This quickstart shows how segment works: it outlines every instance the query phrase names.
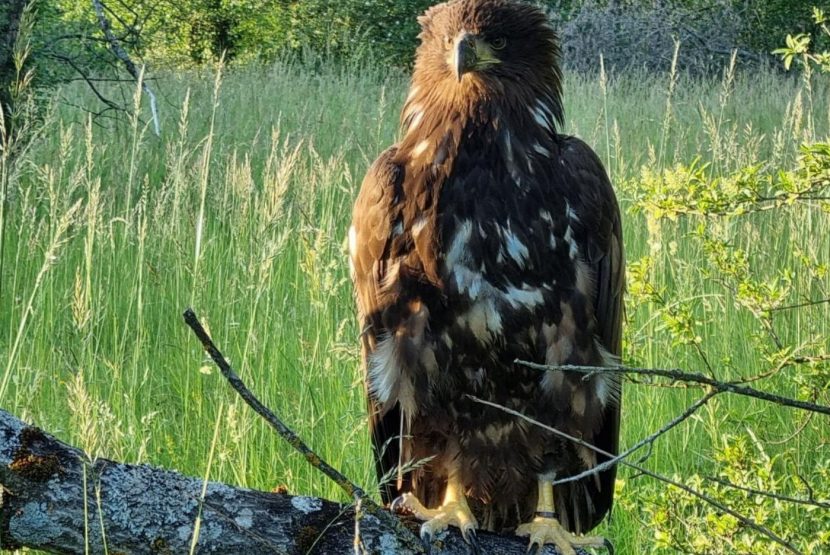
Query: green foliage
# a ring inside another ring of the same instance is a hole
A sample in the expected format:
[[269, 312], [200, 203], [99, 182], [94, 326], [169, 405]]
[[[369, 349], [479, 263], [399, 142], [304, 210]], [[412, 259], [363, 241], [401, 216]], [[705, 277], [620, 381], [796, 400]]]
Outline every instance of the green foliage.
[[[339, 2], [312, 0], [288, 2], [273, 2], [269, 0], [187, 0], [149, 8], [140, 3], [139, 10], [150, 14], [143, 27], [140, 52], [156, 60], [201, 64], [223, 58], [227, 61], [272, 60], [283, 52], [325, 52], [338, 59], [354, 60], [370, 56], [400, 66], [407, 66], [412, 58], [419, 29], [416, 18], [432, 3], [428, 0], [346, 0]], [[126, 16], [125, 9], [113, 8]]]
[[[112, 26], [134, 58], [178, 66], [212, 63], [223, 57], [227, 61], [273, 60], [282, 53], [324, 52], [340, 60], [370, 59], [404, 68], [411, 65], [419, 31], [417, 17], [434, 1], [428, 0], [344, 0], [340, 2], [313, 0], [275, 2], [268, 0], [131, 0], [106, 4]], [[662, 67], [674, 36], [684, 41], [681, 59], [694, 60], [694, 66], [717, 65], [737, 45], [747, 60], [757, 60], [770, 51], [769, 38], [806, 32], [810, 20], [809, 2], [778, 0], [766, 3], [745, 3], [734, 0], [678, 0], [657, 4], [640, 0], [610, 3], [597, 0], [549, 0], [538, 3], [547, 7], [561, 31], [569, 62], [580, 68], [596, 68], [601, 50], [607, 63], [618, 65], [629, 59], [636, 66]], [[38, 18], [33, 59], [37, 65], [40, 82], [51, 85], [77, 76], [77, 70], [100, 70], [110, 58], [102, 41], [95, 17], [88, 0], [35, 0]]]
[[809, 32], [813, 22], [812, 15], [815, 0], [768, 0], [761, 2], [750, 2], [747, 6], [746, 23], [743, 40], [747, 47], [760, 51], [769, 52], [780, 46], [781, 37]]
[[[793, 61], [797, 60], [802, 69], [809, 75], [812, 66], [816, 66], [822, 72], [830, 72], [830, 49], [822, 51], [813, 51], [813, 37], [807, 33], [801, 33], [794, 36], [788, 34], [786, 38], [786, 46], [772, 51], [782, 57], [786, 69], [789, 70]], [[821, 32], [819, 38], [830, 39], [830, 23], [824, 11], [818, 8], [813, 8], [813, 21], [819, 28]]]
[[[700, 157], [691, 163], [643, 165], [638, 177], [623, 184], [631, 199], [630, 212], [644, 217], [649, 237], [649, 252], [629, 264], [629, 306], [649, 306], [652, 320], [674, 349], [688, 350], [690, 357], [688, 364], [712, 375], [738, 383], [750, 383], [767, 391], [785, 391], [798, 398], [818, 400], [826, 404], [830, 396], [830, 343], [826, 323], [830, 292], [828, 246], [822, 230], [830, 226], [830, 144], [825, 135], [793, 133], [792, 138], [805, 138], [793, 161], [747, 158], [737, 165], [713, 152], [711, 161]], [[690, 464], [675, 479], [716, 500], [805, 553], [822, 553], [830, 538], [830, 489], [827, 482], [830, 460], [824, 456], [804, 466], [798, 447], [812, 416], [803, 414], [781, 440], [769, 441], [761, 423], [748, 416], [734, 416], [744, 423], [743, 429], [726, 431], [722, 414], [729, 414], [728, 402], [720, 396], [706, 407], [712, 420], [710, 456], [714, 464], [699, 472]], [[788, 552], [780, 543], [681, 489], [650, 490], [636, 503], [646, 502], [642, 523], [654, 533], [653, 553], [755, 554]], [[779, 51], [808, 70], [823, 57], [810, 54], [807, 39], [790, 37], [786, 48]], [[737, 322], [743, 322], [744, 336], [728, 351], [717, 356], [712, 348], [714, 335], [725, 333]], [[804, 94], [809, 105], [816, 87], [828, 84], [806, 79], [792, 100], [798, 122], [813, 121], [801, 113]], [[684, 297], [673, 293], [677, 279], [707, 284], [700, 293]], [[712, 122], [710, 136], [716, 139], [729, 131], [722, 118], [703, 118]], [[749, 352], [753, 368], [737, 362], [737, 354]], [[727, 325], [712, 319], [734, 310]], [[718, 139], [712, 145], [727, 152], [733, 149]], [[707, 304], [706, 297], [717, 298], [715, 308]], [[675, 274], [669, 279], [660, 275], [664, 270]], [[820, 11], [816, 12], [818, 24], [823, 23]], [[757, 409], [769, 415], [770, 407]]]
[[[820, 554], [830, 539], [830, 517], [828, 508], [816, 505], [794, 503], [785, 499], [830, 499], [830, 467], [826, 461], [811, 471], [814, 487], [808, 487], [797, 477], [798, 469], [778, 456], [770, 456], [764, 446], [751, 431], [738, 436], [725, 435], [720, 438], [714, 456], [719, 468], [715, 477], [696, 475], [675, 477], [707, 495], [770, 529], [780, 529], [782, 521], [790, 526], [785, 537], [800, 538], [797, 544], [802, 553]], [[645, 497], [645, 525], [654, 531], [653, 553], [663, 554], [684, 553], [698, 553], [710, 555], [748, 555], [785, 553], [779, 544], [752, 531], [731, 515], [713, 511], [694, 496], [674, 487], [650, 493]]]

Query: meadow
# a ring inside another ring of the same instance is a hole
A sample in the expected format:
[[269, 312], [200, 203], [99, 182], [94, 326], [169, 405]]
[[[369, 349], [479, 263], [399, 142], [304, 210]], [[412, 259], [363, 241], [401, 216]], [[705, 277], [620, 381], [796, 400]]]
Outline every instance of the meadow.
[[[161, 94], [162, 138], [154, 137], [143, 116], [114, 125], [56, 101], [44, 133], [21, 158], [2, 167], [8, 193], [0, 275], [0, 406], [97, 456], [151, 464], [267, 491], [283, 484], [289, 492], [342, 499], [342, 493], [291, 451], [231, 391], [181, 320], [183, 309], [193, 307], [248, 385], [324, 458], [369, 490], [374, 485], [345, 240], [353, 203], [365, 170], [377, 154], [397, 137], [398, 112], [406, 93], [406, 75], [365, 64], [281, 62], [267, 66], [164, 74], [153, 84]], [[645, 168], [656, 173], [696, 160], [718, 176], [755, 164], [785, 168], [793, 165], [800, 144], [830, 135], [830, 86], [819, 81], [807, 92], [797, 77], [739, 68], [720, 79], [641, 75], [611, 77], [565, 75], [566, 132], [584, 138], [604, 159], [623, 207], [626, 258], [635, 263], [649, 257], [648, 279], [667, 301], [662, 307], [632, 296], [627, 313], [624, 360], [631, 365], [705, 371], [701, 350], [720, 378], [761, 373], [770, 363], [751, 340], [759, 335], [758, 322], [737, 304], [712, 271], [702, 271], [706, 259], [689, 220], [649, 222], [637, 205]], [[654, 444], [646, 466], [684, 481], [760, 459], [781, 490], [800, 495], [793, 473], [815, 481], [830, 478], [827, 421], [752, 400], [722, 396]], [[818, 205], [762, 213], [722, 224], [721, 236], [747, 250], [752, 271], [771, 281], [806, 257], [821, 265], [830, 262], [830, 218]], [[676, 552], [657, 525], [682, 504], [659, 483], [622, 469], [614, 519], [597, 530], [613, 539], [620, 553]], [[626, 384], [623, 405], [622, 446], [630, 445], [661, 426], [701, 396], [697, 389]], [[777, 530], [785, 529], [804, 552], [820, 553], [820, 533], [808, 507], [784, 510], [762, 498], [752, 514]], [[830, 312], [826, 304], [786, 314], [779, 323], [784, 342], [830, 350]], [[789, 274], [793, 298], [829, 296], [830, 275], [805, 272]], [[688, 306], [699, 342], [680, 342], [665, 318], [666, 306]], [[806, 395], [793, 367], [758, 386], [790, 395]], [[697, 503], [682, 518], [710, 524], [712, 538], [723, 533], [717, 512]], [[94, 101], [80, 85], [60, 92], [78, 105]], [[742, 529], [733, 541], [756, 541]], [[714, 552], [702, 537], [698, 552]]]

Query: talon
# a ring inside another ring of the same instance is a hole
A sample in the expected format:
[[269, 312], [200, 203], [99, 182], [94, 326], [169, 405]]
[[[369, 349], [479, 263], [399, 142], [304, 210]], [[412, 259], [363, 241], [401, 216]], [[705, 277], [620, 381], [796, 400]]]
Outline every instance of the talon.
[[393, 507], [399, 510], [406, 509], [417, 518], [425, 522], [420, 527], [420, 537], [425, 546], [431, 546], [433, 540], [436, 535], [444, 531], [450, 526], [458, 527], [464, 539], [473, 549], [473, 553], [479, 553], [478, 543], [475, 531], [478, 524], [458, 484], [451, 481], [447, 487], [443, 503], [439, 507], [433, 508], [425, 508], [415, 496], [409, 493], [404, 494], [393, 502]]
[[430, 555], [432, 552], [432, 544], [433, 536], [429, 530], [424, 530], [424, 527], [422, 525], [420, 533], [420, 538], [425, 550], [425, 554]]
[[465, 540], [470, 546], [470, 550], [473, 555], [479, 555], [482, 553], [480, 544], [477, 535], [475, 528], [470, 527], [462, 530], [462, 534]]
[[610, 555], [614, 554], [613, 546], [607, 539], [593, 536], [578, 536], [567, 531], [556, 519], [544, 517], [536, 517], [533, 521], [523, 524], [516, 529], [516, 535], [523, 536], [529, 536], [529, 544], [527, 553], [533, 553], [542, 552], [546, 543], [555, 546], [561, 555], [576, 555], [577, 549], [581, 547], [603, 548], [607, 549]]

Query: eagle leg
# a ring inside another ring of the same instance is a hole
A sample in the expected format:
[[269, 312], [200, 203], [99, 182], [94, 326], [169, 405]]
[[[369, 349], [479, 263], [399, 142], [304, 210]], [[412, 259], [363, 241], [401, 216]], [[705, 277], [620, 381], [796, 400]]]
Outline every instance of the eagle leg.
[[465, 540], [475, 547], [477, 543], [476, 530], [478, 524], [466, 500], [461, 482], [455, 476], [451, 476], [447, 484], [446, 490], [442, 504], [434, 509], [426, 508], [412, 493], [405, 493], [392, 503], [392, 511], [409, 513], [424, 522], [421, 527], [420, 534], [423, 541], [431, 543], [432, 538], [450, 525], [458, 526]]
[[564, 528], [558, 520], [555, 510], [552, 483], [539, 479], [538, 484], [539, 494], [536, 516], [532, 521], [520, 525], [516, 530], [516, 534], [520, 536], [529, 536], [530, 540], [528, 552], [541, 548], [546, 544], [554, 544], [562, 555], [576, 555], [575, 548], [582, 547], [606, 548], [611, 555], [614, 553], [612, 544], [606, 539], [598, 536], [576, 536]]

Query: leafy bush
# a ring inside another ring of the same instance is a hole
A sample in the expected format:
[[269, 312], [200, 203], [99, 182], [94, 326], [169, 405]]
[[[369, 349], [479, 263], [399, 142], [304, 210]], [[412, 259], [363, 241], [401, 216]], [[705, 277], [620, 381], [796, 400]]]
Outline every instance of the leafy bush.
[[[826, 248], [817, 247], [816, 230], [825, 228], [830, 220], [830, 142], [815, 135], [809, 115], [794, 126], [807, 125], [807, 131], [797, 130], [787, 141], [807, 137], [795, 159], [745, 159], [736, 164], [727, 142], [716, 140], [712, 163], [678, 163], [670, 167], [644, 166], [638, 178], [626, 180], [621, 189], [633, 200], [633, 212], [644, 215], [651, 252], [630, 262], [629, 307], [648, 305], [675, 348], [691, 351], [691, 364], [734, 384], [750, 384], [764, 391], [788, 392], [795, 397], [825, 405], [830, 397], [830, 344], [825, 327], [830, 273]], [[654, 533], [653, 553], [755, 554], [760, 553], [823, 553], [830, 541], [830, 461], [825, 450], [809, 463], [798, 457], [799, 445], [815, 445], [816, 436], [804, 435], [814, 416], [823, 419], [824, 415], [803, 413], [796, 418], [769, 405], [759, 407], [760, 421], [747, 414], [731, 415], [742, 426], [725, 433], [729, 403], [722, 398], [706, 403], [712, 421], [708, 471], [698, 471], [692, 459], [673, 480], [686, 486], [643, 490], [640, 497], [621, 496], [621, 505], [631, 511], [641, 510], [642, 523]], [[733, 350], [749, 350], [760, 366], [754, 371], [733, 365], [732, 353], [716, 361], [709, 350], [713, 335], [728, 333], [710, 318], [724, 314], [728, 308], [741, 313], [752, 329]], [[789, 65], [796, 60], [806, 76], [792, 102], [794, 115], [801, 112], [802, 103], [810, 104], [813, 92], [827, 85], [811, 81], [815, 65], [827, 71], [830, 53], [809, 51], [810, 36], [787, 37], [788, 46], [778, 50]], [[711, 284], [711, 296], [724, 300], [719, 308], [708, 310], [701, 296], [673, 299], [670, 288], [655, 277], [667, 266], [682, 268], [682, 278]], [[768, 418], [782, 423], [783, 440], [772, 440], [762, 424]], [[676, 242], [681, 239], [693, 258], [676, 260]], [[816, 10], [813, 17], [824, 33], [828, 32], [823, 12]], [[820, 423], [812, 431], [824, 442]], [[713, 125], [712, 137], [720, 135], [721, 124]], [[793, 228], [780, 223], [787, 221], [800, 223]]]

